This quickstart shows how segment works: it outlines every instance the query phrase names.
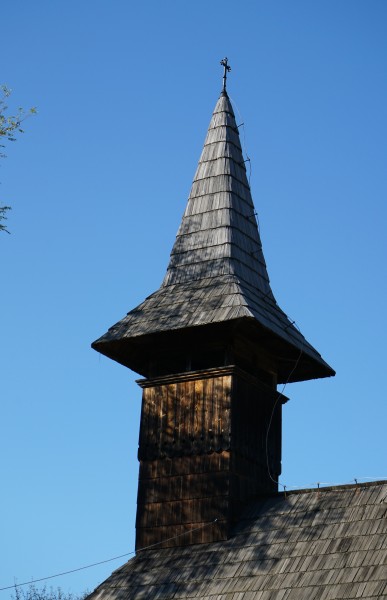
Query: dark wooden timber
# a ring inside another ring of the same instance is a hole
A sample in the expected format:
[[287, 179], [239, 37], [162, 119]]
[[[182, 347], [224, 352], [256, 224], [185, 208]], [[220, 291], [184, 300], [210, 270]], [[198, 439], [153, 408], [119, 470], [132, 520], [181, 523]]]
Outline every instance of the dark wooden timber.
[[[288, 318], [276, 302], [270, 285], [240, 143], [239, 134], [230, 100], [224, 90], [217, 103], [211, 121], [184, 215], [173, 247], [167, 272], [160, 288], [92, 344], [94, 349], [147, 377], [152, 375], [154, 366], [162, 362], [165, 352], [157, 352], [161, 346], [168, 348], [172, 353], [176, 338], [186, 339], [192, 335], [190, 330], [202, 330], [205, 343], [201, 349], [206, 349], [208, 342], [233, 327], [235, 336], [248, 337], [253, 347], [268, 353], [274, 363], [278, 382], [294, 381], [331, 376], [334, 372]], [[191, 336], [199, 338], [202, 332]]]
[[[141, 548], [150, 544], [179, 545], [225, 540], [245, 503], [255, 496], [277, 492], [281, 469], [281, 408], [284, 398], [276, 392], [277, 383], [331, 376], [334, 372], [288, 318], [276, 302], [270, 285], [233, 110], [224, 88], [214, 111], [185, 212], [172, 250], [167, 272], [160, 288], [92, 344], [93, 348], [144, 376], [139, 448], [140, 471], [136, 528], [136, 547]], [[224, 60], [225, 76], [228, 70], [228, 61]]]
[[[277, 482], [281, 469], [281, 411], [286, 398], [276, 391], [277, 383], [329, 376], [335, 374], [277, 305], [269, 283], [234, 116], [227, 94], [224, 89], [215, 109], [183, 219], [171, 255], [170, 263], [161, 287], [93, 344], [94, 348], [146, 377], [138, 382], [143, 392], [138, 458], [140, 465], [136, 527], [136, 557], [121, 566], [89, 596], [89, 600], [359, 600], [387, 599], [387, 481], [278, 493]], [[228, 60], [223, 65], [227, 76]]]
[[[326, 489], [302, 490], [253, 500], [243, 513], [226, 541], [182, 547], [156, 548], [144, 551], [118, 569], [94, 591], [89, 600], [188, 600], [371, 600], [387, 598], [387, 482], [373, 482], [368, 484], [332, 487]], [[211, 524], [206, 528], [210, 529], [217, 524]]]
[[[179, 374], [139, 381], [143, 391], [143, 397], [138, 457], [140, 466], [136, 528], [136, 549], [164, 540], [170, 540], [162, 546], [178, 545], [227, 539], [231, 526], [248, 500], [255, 495], [275, 492], [281, 470], [281, 408], [286, 398], [251, 375], [234, 366]], [[210, 528], [196, 529], [216, 519], [216, 524]], [[179, 535], [189, 530], [195, 530], [193, 535]], [[170, 536], [180, 536], [171, 540]]]

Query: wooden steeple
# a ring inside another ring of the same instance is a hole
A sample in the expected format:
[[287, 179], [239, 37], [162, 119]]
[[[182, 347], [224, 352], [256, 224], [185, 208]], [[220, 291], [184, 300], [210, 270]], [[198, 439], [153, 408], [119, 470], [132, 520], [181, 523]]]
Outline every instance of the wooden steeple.
[[[234, 113], [226, 89], [228, 62], [225, 58], [223, 88], [212, 117], [187, 204], [171, 255], [168, 269], [160, 288], [92, 344], [93, 348], [142, 375], [143, 400], [139, 444], [140, 467], [137, 520], [137, 548], [187, 532], [172, 543], [187, 544], [227, 538], [230, 525], [244, 502], [255, 495], [276, 491], [281, 468], [281, 405], [286, 399], [275, 391], [277, 383], [331, 376], [334, 372], [302, 335], [276, 303], [269, 281]], [[210, 528], [196, 529], [209, 521], [215, 522]]]

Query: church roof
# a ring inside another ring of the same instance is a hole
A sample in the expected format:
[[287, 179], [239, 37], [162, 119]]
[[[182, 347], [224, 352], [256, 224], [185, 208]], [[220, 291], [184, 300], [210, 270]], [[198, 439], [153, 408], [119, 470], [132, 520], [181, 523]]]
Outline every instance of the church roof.
[[[119, 344], [130, 341], [135, 342], [145, 336], [241, 320], [250, 322], [249, 328], [259, 328], [261, 337], [269, 334], [279, 345], [275, 352], [279, 355], [289, 355], [294, 364], [296, 358], [302, 352], [299, 368], [300, 375], [294, 374], [293, 380], [330, 376], [335, 373], [308, 342], [277, 304], [271, 289], [258, 228], [233, 108], [225, 89], [221, 94], [214, 111], [182, 221], [173, 247], [167, 272], [160, 288], [109, 330], [93, 344], [93, 348], [132, 368], [131, 358], [126, 362]], [[287, 365], [283, 370], [287, 375], [290, 369]]]
[[[387, 481], [366, 484], [307, 490], [280, 494], [255, 501], [247, 508], [227, 541], [180, 548], [154, 549], [138, 552], [137, 556], [118, 569], [89, 596], [88, 600], [174, 600], [194, 598], [204, 600], [321, 600], [387, 598]], [[207, 532], [203, 529], [204, 540]]]

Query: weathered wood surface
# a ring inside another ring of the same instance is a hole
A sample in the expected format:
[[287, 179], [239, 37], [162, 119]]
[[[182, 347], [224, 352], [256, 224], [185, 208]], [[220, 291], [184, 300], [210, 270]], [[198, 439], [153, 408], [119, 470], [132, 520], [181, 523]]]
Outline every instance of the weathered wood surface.
[[[282, 396], [239, 368], [231, 367], [201, 371], [142, 381], [143, 401], [138, 454], [140, 462], [136, 532], [136, 547], [163, 541], [168, 527], [194, 527], [217, 520], [218, 525], [212, 529], [214, 536], [213, 541], [226, 538], [231, 524], [243, 504], [255, 495], [277, 491], [276, 482], [281, 470], [281, 408]], [[273, 408], [273, 417], [268, 440], [268, 455], [271, 478], [268, 474], [265, 441]], [[187, 545], [189, 539], [184, 536], [172, 544]], [[210, 533], [206, 533], [205, 541], [210, 541]]]
[[[226, 452], [200, 455], [188, 455], [140, 461], [140, 465], [136, 525], [136, 549], [152, 543], [159, 543], [164, 546], [177, 545], [185, 546], [189, 543], [203, 543], [227, 538], [233, 504], [231, 465], [230, 452]], [[203, 536], [201, 532], [191, 536], [186, 536], [170, 541], [171, 535], [177, 535], [181, 532], [200, 527], [202, 523], [208, 523], [216, 520], [217, 524]]]
[[[233, 110], [228, 95], [221, 94], [213, 114], [184, 215], [172, 250], [168, 269], [161, 287], [93, 344], [94, 348], [131, 367], [138, 369], [136, 358], [126, 353], [131, 340], [144, 336], [241, 319], [255, 321], [281, 340], [284, 347], [278, 348], [278, 356], [295, 349], [301, 352], [299, 373], [293, 373], [293, 379], [327, 376], [334, 373], [278, 306], [271, 289], [256, 219]], [[286, 379], [293, 366], [284, 363], [279, 380]], [[125, 348], [117, 345], [126, 342]]]
[[[197, 372], [195, 378], [176, 375], [173, 383], [170, 377], [156, 379], [154, 385], [150, 379], [144, 382], [143, 400], [138, 453], [139, 460], [151, 460], [159, 458], [214, 452], [233, 449], [250, 460], [260, 462], [262, 454], [262, 443], [269, 425], [273, 404], [277, 401], [279, 394], [236, 367], [201, 371]], [[278, 475], [280, 471], [281, 425], [281, 400], [277, 405], [273, 416], [269, 439], [269, 448], [276, 448], [276, 455], [271, 456], [272, 469]]]
[[[374, 482], [358, 486], [339, 486], [327, 489], [292, 492], [252, 502], [232, 531], [230, 539], [217, 543], [201, 543], [184, 548], [154, 549], [142, 552], [118, 569], [90, 595], [90, 600], [173, 600], [201, 599], [207, 600], [366, 600], [387, 598], [387, 482]], [[193, 539], [194, 535], [204, 535], [212, 530], [212, 524], [192, 534], [192, 541], [203, 541]], [[165, 535], [169, 537], [176, 530], [165, 527]]]

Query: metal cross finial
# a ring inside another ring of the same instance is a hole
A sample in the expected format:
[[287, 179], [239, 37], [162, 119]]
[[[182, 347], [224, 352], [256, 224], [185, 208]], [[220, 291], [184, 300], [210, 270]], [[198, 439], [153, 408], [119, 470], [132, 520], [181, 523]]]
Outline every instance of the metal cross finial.
[[223, 89], [222, 91], [226, 92], [226, 88], [227, 72], [231, 72], [231, 68], [228, 64], [228, 58], [226, 57], [220, 61], [220, 64], [224, 67], [223, 82]]

